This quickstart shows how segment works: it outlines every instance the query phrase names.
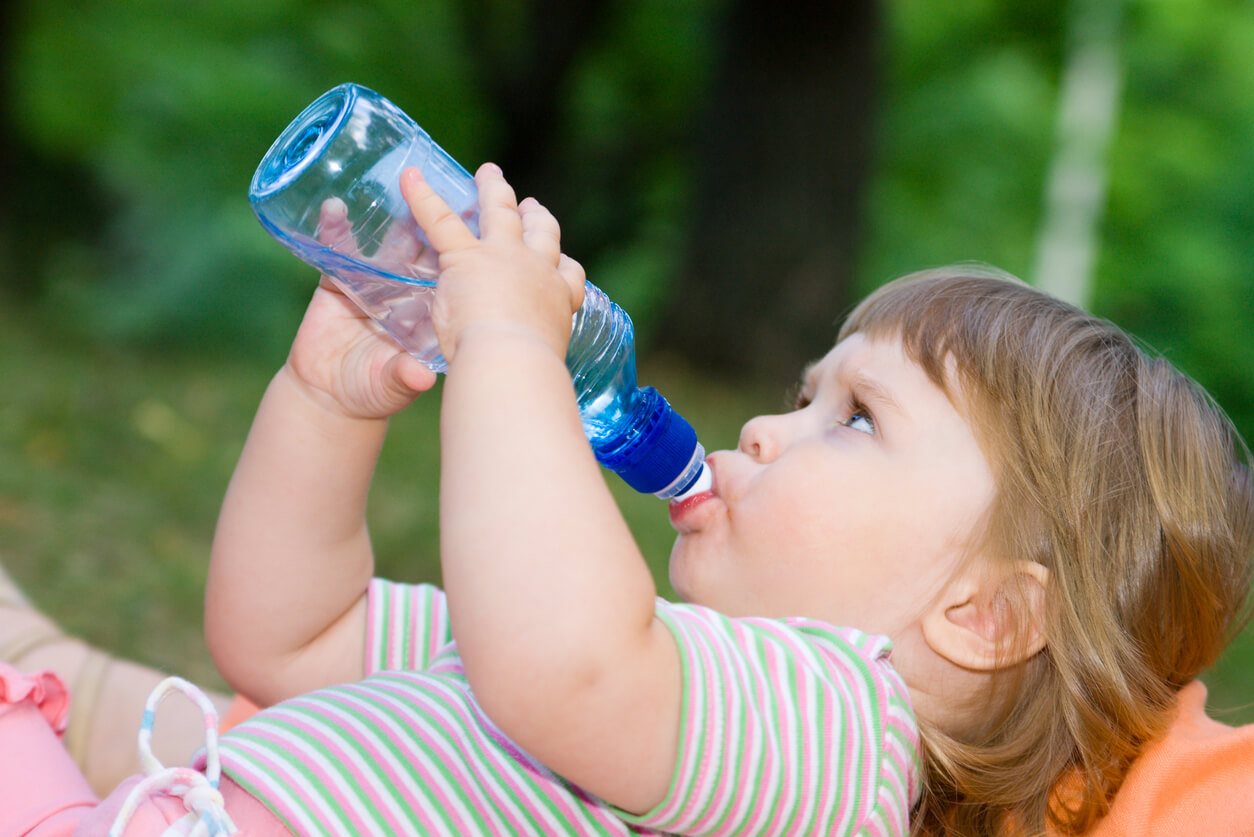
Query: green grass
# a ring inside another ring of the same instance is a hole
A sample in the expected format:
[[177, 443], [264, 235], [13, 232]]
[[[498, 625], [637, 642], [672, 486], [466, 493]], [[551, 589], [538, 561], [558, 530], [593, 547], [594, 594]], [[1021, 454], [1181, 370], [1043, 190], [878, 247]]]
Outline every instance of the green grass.
[[[34, 601], [70, 631], [115, 652], [216, 687], [222, 686], [207, 655], [201, 633], [203, 582], [217, 510], [256, 405], [281, 356], [243, 360], [127, 352], [105, 346], [70, 346], [45, 334], [11, 310], [0, 310], [0, 379], [5, 384], [0, 406], [0, 558]], [[439, 581], [436, 514], [438, 393], [432, 393], [395, 420], [376, 475], [369, 515], [381, 574], [407, 581]], [[641, 369], [641, 381], [659, 386], [700, 431], [707, 448], [734, 446], [742, 420], [756, 412], [781, 408], [784, 394], [707, 380], [676, 363], [649, 357]], [[1254, 722], [1254, 631], [1251, 627], [1238, 639], [1208, 678], [1212, 713], [1229, 724]], [[663, 504], [625, 489], [615, 476], [606, 477], [653, 568], [663, 595], [671, 595], [664, 573], [672, 535]]]

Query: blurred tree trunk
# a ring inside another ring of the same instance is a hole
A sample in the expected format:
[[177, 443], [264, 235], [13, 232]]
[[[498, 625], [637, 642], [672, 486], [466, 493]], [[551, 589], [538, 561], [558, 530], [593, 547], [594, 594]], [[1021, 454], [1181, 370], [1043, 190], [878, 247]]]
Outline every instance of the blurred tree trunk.
[[837, 320], [847, 308], [859, 234], [861, 197], [871, 158], [872, 116], [878, 68], [879, 9], [875, 0], [787, 3], [764, 0], [732, 0], [725, 21], [721, 61], [697, 137], [699, 170], [687, 263], [658, 339], [694, 363], [723, 371], [795, 379], [802, 365], [831, 348]]
[[562, 128], [560, 108], [571, 68], [583, 49], [596, 40], [597, 33], [610, 7], [608, 0], [465, 0], [461, 5], [463, 22], [480, 50], [477, 66], [482, 75], [482, 84], [495, 110], [502, 117], [505, 145], [496, 158], [520, 196], [542, 192], [541, 185], [551, 181], [556, 164], [550, 151], [558, 144], [554, 133]]
[[[12, 196], [22, 193], [16, 190], [18, 150], [15, 135], [13, 115], [11, 111], [13, 81], [11, 77], [11, 62], [7, 57], [12, 55], [15, 37], [16, 0], [0, 0], [0, 56], [4, 56], [6, 60], [0, 60], [0, 182], [4, 182], [7, 195]], [[12, 269], [12, 253], [16, 246], [16, 237], [13, 232], [14, 214], [18, 202], [11, 199], [0, 202], [0, 268], [8, 275]], [[20, 282], [22, 277], [14, 275], [11, 280]]]
[[67, 239], [87, 239], [98, 231], [103, 217], [99, 192], [90, 172], [81, 164], [53, 160], [29, 143], [21, 134], [16, 106], [18, 84], [12, 59], [22, 24], [19, 0], [0, 0], [0, 58], [0, 105], [0, 180], [9, 199], [0, 202], [0, 273], [4, 278], [3, 291], [23, 300], [35, 298], [44, 286], [46, 253], [51, 247]]

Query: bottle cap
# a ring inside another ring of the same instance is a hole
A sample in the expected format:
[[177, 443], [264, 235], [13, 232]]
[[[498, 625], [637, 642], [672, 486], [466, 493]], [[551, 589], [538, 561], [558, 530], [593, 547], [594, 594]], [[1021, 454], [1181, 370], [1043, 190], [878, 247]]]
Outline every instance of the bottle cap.
[[673, 487], [678, 494], [699, 475], [700, 467], [681, 485], [672, 485], [689, 471], [695, 455], [701, 460], [696, 432], [686, 420], [678, 414], [656, 389], [649, 387], [641, 390], [641, 397], [647, 399], [646, 419], [625, 435], [608, 440], [605, 444], [593, 447], [596, 457], [602, 465], [618, 474], [630, 486], [641, 493], [656, 494]]

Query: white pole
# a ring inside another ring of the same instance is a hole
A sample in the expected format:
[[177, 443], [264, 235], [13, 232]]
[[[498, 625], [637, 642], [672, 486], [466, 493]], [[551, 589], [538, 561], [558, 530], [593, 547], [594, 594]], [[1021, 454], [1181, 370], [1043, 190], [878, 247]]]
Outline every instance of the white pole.
[[1047, 179], [1033, 274], [1035, 286], [1083, 308], [1091, 304], [1094, 269], [1099, 248], [1099, 231], [1105, 207], [1108, 163], [1107, 150], [1116, 125], [1122, 82], [1118, 45], [1122, 0], [1072, 0], [1069, 11], [1068, 44], [1061, 73], [1056, 132], [1057, 146]]

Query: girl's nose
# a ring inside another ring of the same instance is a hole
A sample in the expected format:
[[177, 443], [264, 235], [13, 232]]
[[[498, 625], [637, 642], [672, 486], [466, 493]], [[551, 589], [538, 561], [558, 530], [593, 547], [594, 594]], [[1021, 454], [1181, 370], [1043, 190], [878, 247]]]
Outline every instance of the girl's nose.
[[766, 415], [751, 419], [743, 427], [739, 438], [738, 449], [760, 462], [769, 462], [775, 459], [780, 449], [780, 429], [781, 416]]

